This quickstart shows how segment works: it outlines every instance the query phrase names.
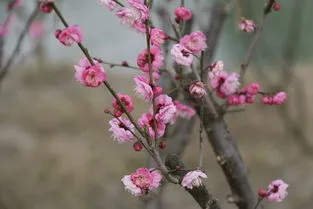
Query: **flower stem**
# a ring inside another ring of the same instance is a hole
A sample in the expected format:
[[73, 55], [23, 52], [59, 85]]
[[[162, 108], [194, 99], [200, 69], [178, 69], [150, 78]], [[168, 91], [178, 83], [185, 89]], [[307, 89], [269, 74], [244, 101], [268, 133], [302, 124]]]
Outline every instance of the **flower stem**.
[[[201, 168], [202, 168], [203, 162], [203, 133], [204, 135], [203, 131], [204, 127], [203, 129], [204, 117], [204, 100], [202, 96], [201, 100], [200, 115], [200, 122], [199, 139], [199, 156], [198, 167]], [[201, 81], [203, 84], [203, 74], [204, 76], [203, 69], [203, 64], [204, 54], [202, 50], [200, 58], [200, 71], [201, 69], [200, 76]]]

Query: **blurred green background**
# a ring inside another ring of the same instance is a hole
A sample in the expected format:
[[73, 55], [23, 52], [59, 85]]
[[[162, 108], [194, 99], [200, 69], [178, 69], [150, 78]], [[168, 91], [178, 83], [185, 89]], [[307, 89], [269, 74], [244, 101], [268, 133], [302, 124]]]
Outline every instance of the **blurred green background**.
[[[120, 180], [125, 175], [147, 165], [147, 156], [144, 152], [135, 154], [130, 145], [119, 145], [114, 142], [108, 131], [108, 116], [103, 114], [103, 109], [110, 106], [112, 98], [105, 88], [92, 89], [79, 86], [73, 75], [73, 65], [83, 56], [77, 47], [66, 48], [56, 41], [53, 34], [54, 30], [62, 27], [53, 15], [41, 15], [39, 19], [45, 21], [46, 35], [40, 40], [34, 41], [31, 37], [27, 37], [20, 54], [9, 74], [1, 84], [0, 95], [0, 208], [11, 209], [104, 209], [144, 208], [143, 202], [124, 190]], [[266, 204], [266, 208], [287, 209], [312, 209], [311, 202], [313, 195], [312, 133], [313, 112], [309, 106], [313, 101], [311, 88], [313, 76], [311, 59], [313, 43], [311, 39], [313, 31], [311, 13], [313, 2], [308, 0], [287, 1], [281, 0], [282, 7], [281, 11], [271, 13], [266, 21], [264, 30], [247, 76], [247, 81], [256, 81], [262, 83], [262, 89], [267, 92], [285, 89], [289, 94], [288, 102], [282, 106], [266, 106], [259, 104], [249, 105], [244, 112], [230, 114], [226, 116], [230, 131], [238, 141], [254, 189], [265, 188], [270, 181], [277, 178], [282, 178], [290, 185], [288, 198], [281, 204]], [[86, 39], [85, 44], [92, 54], [105, 60], [118, 63], [125, 59], [132, 64], [136, 63], [137, 54], [145, 48], [145, 37], [120, 24], [114, 14], [99, 6], [97, 1], [75, 0], [57, 1], [69, 22], [80, 25], [83, 29]], [[239, 16], [259, 20], [264, 2], [260, 0], [240, 0], [232, 2], [216, 55], [216, 59], [223, 60], [228, 71], [239, 71], [239, 67], [252, 35], [240, 33], [237, 28], [237, 21]], [[236, 206], [227, 204], [225, 196], [230, 192], [209, 145], [206, 140], [205, 159], [204, 164], [209, 177], [206, 183], [210, 189], [218, 198], [225, 209], [235, 208]], [[179, 187], [171, 185], [167, 187], [164, 196], [164, 208], [175, 208], [186, 209], [198, 207], [190, 196]], [[133, 94], [132, 76], [137, 72], [123, 68], [107, 69], [109, 81], [118, 92]], [[10, 55], [15, 44], [17, 36], [34, 5], [34, 1], [25, 0], [23, 7], [18, 10], [17, 20], [10, 30], [10, 36], [5, 38], [5, 59]], [[198, 124], [197, 123], [182, 158], [188, 166], [195, 167], [197, 162], [198, 138]], [[200, 25], [207, 24], [212, 2], [204, 1], [186, 1], [186, 6], [192, 8]], [[149, 107], [140, 100], [136, 100], [135, 116], [137, 117]], [[155, 0], [155, 8], [164, 5], [168, 8], [175, 8], [179, 3], [173, 0], [171, 4]], [[6, 16], [5, 7], [7, 0], [0, 2], [0, 19], [2, 23]], [[157, 26], [157, 14], [153, 14]]]

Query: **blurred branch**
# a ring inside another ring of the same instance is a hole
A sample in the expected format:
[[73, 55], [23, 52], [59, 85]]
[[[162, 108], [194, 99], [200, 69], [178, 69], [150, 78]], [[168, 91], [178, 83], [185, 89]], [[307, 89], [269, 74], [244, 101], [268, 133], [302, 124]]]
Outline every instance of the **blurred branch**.
[[15, 46], [12, 54], [9, 58], [5, 65], [1, 68], [0, 73], [0, 83], [1, 83], [7, 74], [14, 61], [17, 57], [20, 51], [22, 44], [32, 22], [34, 21], [40, 10], [38, 5], [37, 4], [35, 8], [33, 11], [26, 22], [26, 23], [22, 32], [21, 33]]

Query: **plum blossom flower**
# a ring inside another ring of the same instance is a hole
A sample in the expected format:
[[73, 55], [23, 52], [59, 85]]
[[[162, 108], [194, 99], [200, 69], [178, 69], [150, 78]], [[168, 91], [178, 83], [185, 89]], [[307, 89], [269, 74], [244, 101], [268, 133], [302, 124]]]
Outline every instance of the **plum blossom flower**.
[[290, 186], [282, 180], [280, 179], [278, 179], [271, 182], [268, 187], [268, 193], [266, 197], [267, 200], [274, 202], [280, 202], [284, 200], [288, 194], [287, 189]]
[[[227, 103], [232, 106], [242, 105], [244, 104], [246, 100], [246, 96], [245, 95], [235, 94], [231, 94], [233, 95], [229, 95], [227, 98]], [[250, 101], [249, 99], [248, 101]]]
[[202, 179], [207, 178], [207, 175], [200, 170], [194, 170], [189, 172], [184, 176], [182, 181], [181, 184], [184, 188], [185, 187], [189, 189], [193, 189], [195, 187], [200, 187], [203, 183], [202, 184]]
[[202, 98], [205, 94], [206, 96], [206, 90], [204, 84], [201, 82], [198, 82], [191, 84], [189, 88], [189, 92], [193, 97], [198, 98]]
[[[172, 122], [173, 122], [176, 112], [176, 107], [173, 102], [171, 97], [168, 96], [164, 94], [162, 94], [155, 98], [155, 102], [156, 110], [155, 116], [157, 120], [162, 121], [166, 124]], [[152, 115], [153, 111], [153, 107], [150, 108], [150, 112]]]
[[145, 4], [139, 0], [128, 0], [129, 7], [124, 7], [120, 9], [116, 12], [116, 14], [121, 20], [121, 24], [126, 24], [133, 28], [135, 28], [139, 31], [141, 32], [145, 32], [145, 26], [144, 22], [148, 19], [149, 15], [149, 10]]
[[[146, 113], [142, 114], [138, 121], [139, 128], [140, 127], [146, 129], [147, 129], [150, 136], [150, 137], [154, 139], [155, 138], [154, 123], [153, 115], [150, 113]], [[165, 123], [161, 120], [157, 120], [157, 119], [155, 120], [157, 127], [157, 137], [162, 137], [164, 134], [166, 126]]]
[[190, 20], [192, 17], [192, 13], [188, 8], [182, 7], [178, 7], [180, 8], [176, 8], [174, 11], [175, 15], [178, 20], [182, 19], [183, 20]]
[[[133, 102], [131, 97], [127, 95], [119, 93], [120, 94], [117, 94], [118, 97], [124, 105], [128, 112], [132, 112], [134, 108]], [[115, 98], [113, 98], [112, 105], [114, 109], [113, 115], [116, 117], [120, 117], [124, 112], [124, 110], [123, 109]]]
[[80, 43], [84, 40], [84, 36], [83, 35], [80, 27], [76, 25], [72, 25], [62, 30], [57, 30], [55, 34], [57, 39], [64, 45], [67, 46], [71, 46], [75, 43]]
[[180, 117], [182, 118], [189, 119], [195, 115], [196, 113], [195, 109], [176, 100], [175, 102], [174, 100], [174, 104], [176, 107], [176, 117]]
[[112, 11], [117, 7], [117, 3], [115, 1], [111, 0], [99, 0], [99, 2], [101, 5], [105, 5], [110, 11]]
[[95, 60], [93, 60], [93, 61], [95, 65], [94, 66], [90, 64], [89, 60], [85, 57], [80, 60], [78, 64], [74, 66], [75, 72], [75, 77], [79, 83], [80, 82], [83, 85], [89, 87], [97, 87], [101, 85], [106, 79], [106, 75], [105, 71], [101, 65], [100, 64], [100, 63]]
[[30, 35], [34, 38], [38, 38], [42, 36], [43, 36], [44, 32], [44, 23], [41, 21], [36, 21], [32, 23], [30, 27]]
[[229, 75], [221, 86], [220, 89], [220, 90], [223, 94], [228, 95], [235, 93], [236, 91], [240, 86], [239, 77], [240, 77], [239, 74], [235, 73], [233, 73]]
[[114, 139], [119, 143], [124, 143], [133, 142], [133, 136], [132, 132], [134, 131], [134, 125], [128, 120], [124, 118], [121, 117], [117, 118], [119, 119], [115, 118], [109, 121], [110, 127], [109, 132], [110, 130], [113, 134]]
[[153, 97], [153, 90], [150, 84], [149, 79], [145, 76], [139, 75], [141, 76], [137, 76], [132, 80], [134, 80], [136, 85], [135, 88], [135, 92], [146, 101], [151, 101]]
[[156, 189], [160, 186], [160, 182], [162, 179], [162, 177], [159, 171], [145, 168], [140, 168], [136, 170], [136, 171], [129, 175], [125, 175], [121, 180], [123, 183], [125, 187], [125, 189], [135, 196], [141, 196], [147, 194], [147, 193]]
[[241, 31], [245, 32], [250, 33], [254, 32], [256, 28], [256, 24], [252, 21], [254, 20], [250, 20], [242, 18], [239, 24], [239, 26], [238, 26]]
[[207, 48], [206, 40], [206, 36], [200, 31], [196, 31], [198, 32], [194, 32], [189, 35], [185, 35], [184, 37], [180, 39], [180, 44], [184, 46], [185, 48], [194, 53], [196, 53], [200, 52], [206, 48]]
[[[161, 67], [163, 64], [164, 57], [162, 52], [160, 48], [156, 47], [152, 47], [150, 48], [151, 62], [151, 67], [153, 72], [158, 71]], [[140, 68], [141, 70], [145, 72], [149, 72], [148, 54], [148, 50], [146, 49], [138, 55], [137, 60], [137, 64]]]
[[151, 39], [151, 43], [153, 46], [157, 46], [158, 47], [163, 44], [164, 44], [165, 40], [167, 40], [168, 37], [167, 36], [164, 32], [164, 31], [158, 28], [153, 28], [150, 33]]
[[258, 83], [252, 83], [246, 87], [245, 90], [247, 94], [252, 95], [256, 95], [260, 90], [260, 84]]
[[214, 79], [212, 78], [219, 76], [220, 72], [224, 70], [224, 63], [221, 61], [217, 61], [213, 63], [209, 66], [208, 71], [208, 75], [210, 79]]
[[183, 46], [184, 45], [179, 44], [175, 44], [172, 48], [171, 50], [171, 54], [176, 62], [179, 64], [187, 66], [190, 66], [192, 64], [193, 60], [193, 56], [190, 51]]
[[273, 99], [273, 103], [277, 105], [279, 105], [283, 103], [284, 103], [287, 98], [288, 97], [286, 92], [279, 92], [275, 95], [274, 95]]

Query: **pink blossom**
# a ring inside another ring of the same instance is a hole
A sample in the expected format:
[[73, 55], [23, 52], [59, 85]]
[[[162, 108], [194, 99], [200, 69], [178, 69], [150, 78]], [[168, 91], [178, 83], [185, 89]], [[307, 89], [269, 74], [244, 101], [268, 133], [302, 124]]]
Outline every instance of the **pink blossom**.
[[217, 61], [213, 63], [209, 66], [208, 71], [208, 75], [210, 79], [213, 79], [214, 77], [218, 77], [221, 71], [223, 71], [224, 67], [224, 63], [221, 61]]
[[184, 46], [185, 48], [194, 53], [196, 53], [200, 52], [206, 48], [207, 48], [206, 39], [206, 37], [202, 32], [198, 31], [199, 32], [194, 32], [189, 35], [185, 35], [184, 37], [180, 39], [180, 44]]
[[[173, 122], [176, 112], [176, 107], [173, 102], [171, 97], [168, 96], [164, 94], [157, 96], [155, 99], [156, 112], [155, 115], [156, 119], [162, 121], [166, 124], [172, 122]], [[153, 107], [150, 108], [150, 112], [152, 115], [153, 111]]]
[[159, 47], [160, 45], [164, 44], [165, 41], [168, 37], [167, 36], [161, 29], [157, 28], [153, 28], [150, 33], [151, 39], [151, 43], [154, 47], [155, 46]]
[[160, 183], [162, 179], [162, 177], [159, 171], [145, 168], [139, 168], [133, 173], [129, 175], [124, 176], [121, 181], [122, 181], [124, 185], [126, 190], [127, 190], [135, 196], [141, 196], [146, 194], [149, 192], [154, 190], [160, 186]]
[[193, 56], [190, 51], [183, 46], [184, 45], [179, 44], [175, 44], [172, 48], [171, 50], [171, 54], [176, 62], [179, 64], [187, 66], [190, 66], [192, 64], [193, 60]]
[[192, 18], [192, 14], [190, 10], [188, 8], [182, 7], [178, 7], [180, 8], [176, 8], [174, 11], [175, 15], [177, 19], [188, 20], [190, 20]]
[[[152, 71], [158, 71], [163, 64], [164, 57], [162, 52], [160, 48], [156, 47], [151, 47], [150, 50], [151, 61], [151, 65]], [[141, 70], [145, 72], [149, 72], [148, 55], [148, 50], [146, 49], [138, 55], [137, 60], [137, 64], [140, 68]]]
[[84, 37], [81, 30], [79, 26], [73, 25], [61, 30], [56, 30], [59, 31], [55, 34], [57, 35], [56, 37], [63, 45], [67, 46], [71, 46], [75, 43], [80, 43], [83, 41]]
[[[127, 95], [118, 93], [117, 95], [121, 101], [124, 105], [128, 112], [132, 112], [134, 108], [133, 102], [131, 97]], [[120, 117], [124, 112], [123, 108], [119, 105], [118, 101], [114, 98], [113, 97], [112, 105], [114, 109], [114, 111], [113, 115], [116, 117]]]
[[254, 95], [256, 95], [260, 90], [260, 84], [258, 83], [253, 83], [249, 85], [245, 88], [247, 94]]
[[175, 115], [178, 117], [189, 119], [195, 115], [196, 113], [195, 109], [176, 100], [175, 102], [174, 100], [175, 107], [176, 105], [176, 110], [177, 110]]
[[202, 179], [207, 178], [207, 175], [200, 170], [194, 170], [189, 172], [184, 176], [182, 181], [181, 184], [182, 186], [187, 188], [189, 189], [193, 189], [194, 187], [198, 187], [202, 186]]
[[189, 92], [193, 97], [198, 98], [202, 98], [205, 94], [206, 96], [206, 90], [204, 84], [201, 82], [198, 82], [191, 84], [189, 88]]
[[153, 97], [153, 90], [150, 84], [149, 79], [145, 76], [137, 76], [132, 80], [134, 80], [136, 84], [135, 88], [135, 92], [146, 101], [151, 101]]
[[111, 0], [99, 0], [99, 2], [101, 5], [105, 5], [110, 11], [112, 11], [117, 7], [117, 3], [115, 1]]
[[41, 0], [40, 3], [40, 10], [45, 13], [49, 13], [53, 10], [52, 3], [53, 2], [55, 1], [53, 0]]
[[244, 104], [246, 100], [246, 96], [244, 95], [236, 94], [232, 94], [233, 95], [229, 95], [227, 98], [227, 103], [232, 106], [242, 105]]
[[139, 31], [141, 32], [145, 32], [145, 29], [144, 22], [148, 19], [149, 15], [149, 10], [144, 3], [139, 0], [128, 0], [129, 6], [130, 7], [124, 7], [120, 9], [116, 12], [116, 14], [120, 19], [121, 17], [121, 22], [122, 24], [126, 24], [133, 28], [135, 28]]
[[273, 99], [273, 103], [277, 105], [279, 105], [283, 103], [284, 103], [287, 98], [287, 93], [285, 92], [279, 92], [275, 95], [274, 95]]
[[249, 104], [253, 104], [255, 101], [255, 95], [252, 96], [248, 95], [250, 96], [246, 96], [245, 101], [245, 102]]
[[[138, 125], [142, 128], [147, 129], [150, 136], [150, 137], [154, 139], [155, 137], [154, 126], [154, 122], [153, 115], [150, 113], [146, 113], [142, 114], [138, 121]], [[157, 129], [157, 137], [162, 137], [164, 134], [166, 126], [164, 122], [156, 119]]]
[[262, 100], [263, 105], [264, 104], [271, 105], [273, 104], [273, 98], [272, 97], [268, 95], [264, 95], [261, 100]]
[[43, 36], [44, 32], [44, 23], [41, 21], [36, 21], [32, 23], [30, 27], [30, 35], [34, 38], [39, 38]]
[[81, 59], [78, 64], [74, 66], [75, 72], [75, 78], [83, 85], [89, 87], [97, 87], [101, 85], [106, 79], [106, 75], [105, 71], [101, 65], [95, 60], [93, 60], [95, 66], [91, 65], [89, 61], [86, 57], [85, 57]]
[[217, 89], [218, 88], [224, 83], [228, 76], [228, 73], [226, 71], [222, 71], [217, 75], [219, 76], [216, 76], [212, 77], [211, 82], [211, 86], [213, 89]]
[[283, 181], [284, 180], [279, 179], [271, 182], [268, 187], [268, 191], [267, 200], [275, 202], [280, 202], [284, 200], [288, 194], [287, 189], [290, 186]]
[[134, 134], [130, 133], [134, 131], [134, 125], [128, 120], [124, 118], [121, 117], [117, 118], [119, 119], [115, 118], [109, 121], [110, 127], [109, 132], [110, 130], [113, 134], [114, 139], [119, 143], [124, 143], [133, 142], [133, 135]]
[[220, 89], [220, 90], [223, 94], [228, 95], [235, 93], [236, 91], [240, 86], [239, 77], [240, 77], [239, 74], [235, 73], [233, 73], [229, 75], [221, 86]]
[[239, 24], [239, 26], [238, 26], [241, 31], [245, 32], [250, 33], [254, 32], [256, 28], [256, 24], [251, 20], [246, 19], [242, 18]]

